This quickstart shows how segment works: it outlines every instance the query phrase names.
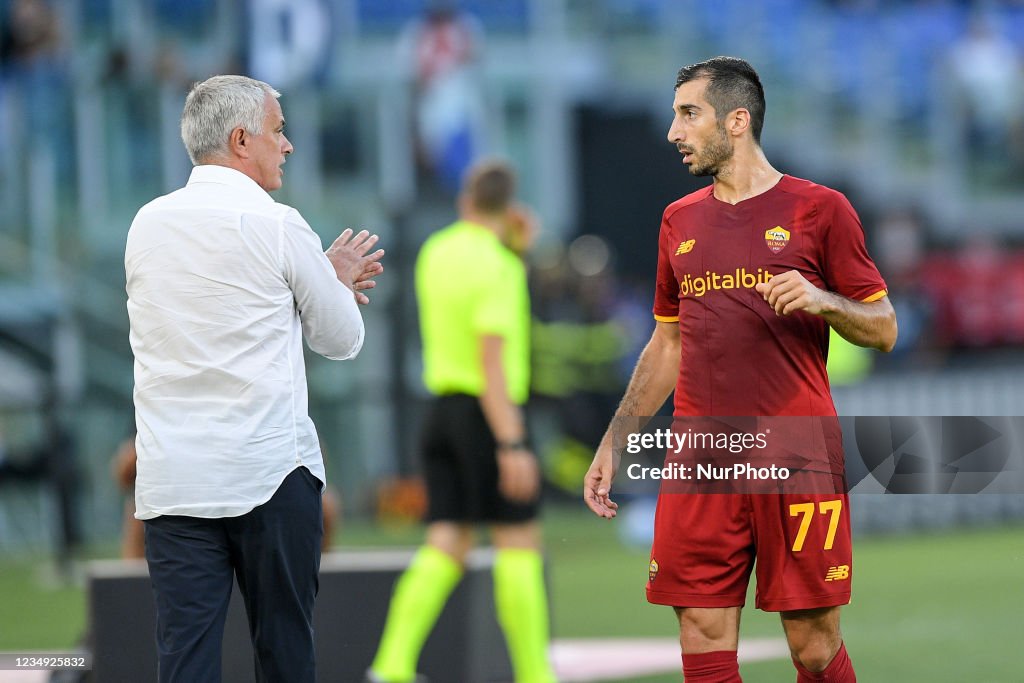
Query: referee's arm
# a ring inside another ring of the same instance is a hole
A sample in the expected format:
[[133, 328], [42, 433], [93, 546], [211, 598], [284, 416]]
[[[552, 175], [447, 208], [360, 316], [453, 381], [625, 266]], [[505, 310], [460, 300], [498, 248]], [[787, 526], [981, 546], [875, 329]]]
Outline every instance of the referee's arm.
[[522, 410], [509, 397], [502, 361], [504, 339], [497, 335], [481, 335], [480, 340], [480, 353], [484, 378], [484, 387], [479, 399], [483, 413], [497, 444], [496, 455], [499, 471], [499, 489], [506, 498], [520, 503], [534, 499], [539, 491], [539, 472], [536, 460], [526, 444], [526, 431]]

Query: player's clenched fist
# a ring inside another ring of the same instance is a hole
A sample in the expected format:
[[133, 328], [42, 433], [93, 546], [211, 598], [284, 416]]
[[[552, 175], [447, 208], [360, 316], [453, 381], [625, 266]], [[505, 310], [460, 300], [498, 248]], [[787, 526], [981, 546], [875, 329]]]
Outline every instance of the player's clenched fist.
[[805, 277], [795, 270], [772, 276], [767, 282], [755, 284], [755, 289], [774, 310], [779, 315], [788, 315], [796, 311], [803, 311], [816, 315], [821, 315], [829, 310], [829, 295], [809, 282]]

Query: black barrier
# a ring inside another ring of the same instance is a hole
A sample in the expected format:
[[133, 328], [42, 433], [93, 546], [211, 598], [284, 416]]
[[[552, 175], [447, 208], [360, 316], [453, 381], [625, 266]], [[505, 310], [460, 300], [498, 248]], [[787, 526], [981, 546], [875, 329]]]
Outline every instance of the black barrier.
[[[394, 582], [412, 558], [412, 549], [328, 553], [322, 558], [319, 592], [314, 613], [318, 682], [359, 682], [372, 661], [383, 627]], [[89, 618], [93, 659], [92, 683], [118, 683], [156, 680], [155, 605], [145, 561], [94, 561], [89, 567]], [[463, 580], [453, 593], [423, 649], [419, 669], [433, 681], [486, 683], [512, 680], [512, 671], [502, 635], [494, 615], [492, 576], [493, 552], [481, 549], [471, 553]], [[250, 683], [253, 679], [253, 660], [243, 602], [236, 586], [230, 605], [223, 642], [223, 683]]]

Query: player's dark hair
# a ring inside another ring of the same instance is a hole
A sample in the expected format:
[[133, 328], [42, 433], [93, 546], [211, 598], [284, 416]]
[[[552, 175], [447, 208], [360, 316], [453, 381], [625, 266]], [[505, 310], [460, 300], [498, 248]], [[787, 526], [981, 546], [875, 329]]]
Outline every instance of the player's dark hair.
[[701, 62], [683, 67], [679, 70], [676, 81], [676, 90], [681, 84], [700, 79], [709, 79], [704, 95], [708, 102], [716, 110], [716, 119], [721, 123], [727, 114], [739, 108], [744, 108], [750, 113], [751, 129], [755, 141], [759, 145], [765, 112], [765, 100], [764, 91], [757, 72], [747, 61], [735, 57], [720, 56]]
[[512, 202], [516, 189], [516, 176], [514, 170], [506, 163], [502, 161], [490, 160], [475, 164], [470, 168], [465, 177], [463, 189], [473, 207], [477, 210], [489, 214], [501, 213], [506, 210]]

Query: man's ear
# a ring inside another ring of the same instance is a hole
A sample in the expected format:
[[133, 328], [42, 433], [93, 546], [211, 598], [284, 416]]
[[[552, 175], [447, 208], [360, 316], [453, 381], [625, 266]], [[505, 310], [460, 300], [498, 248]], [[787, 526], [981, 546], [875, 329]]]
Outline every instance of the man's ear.
[[249, 136], [243, 127], [240, 126], [233, 129], [229, 136], [229, 149], [233, 155], [242, 158], [248, 158], [249, 154], [248, 146], [249, 140]]
[[744, 108], [739, 108], [730, 113], [728, 118], [727, 127], [729, 133], [735, 136], [739, 136], [750, 127], [751, 118], [748, 110]]

